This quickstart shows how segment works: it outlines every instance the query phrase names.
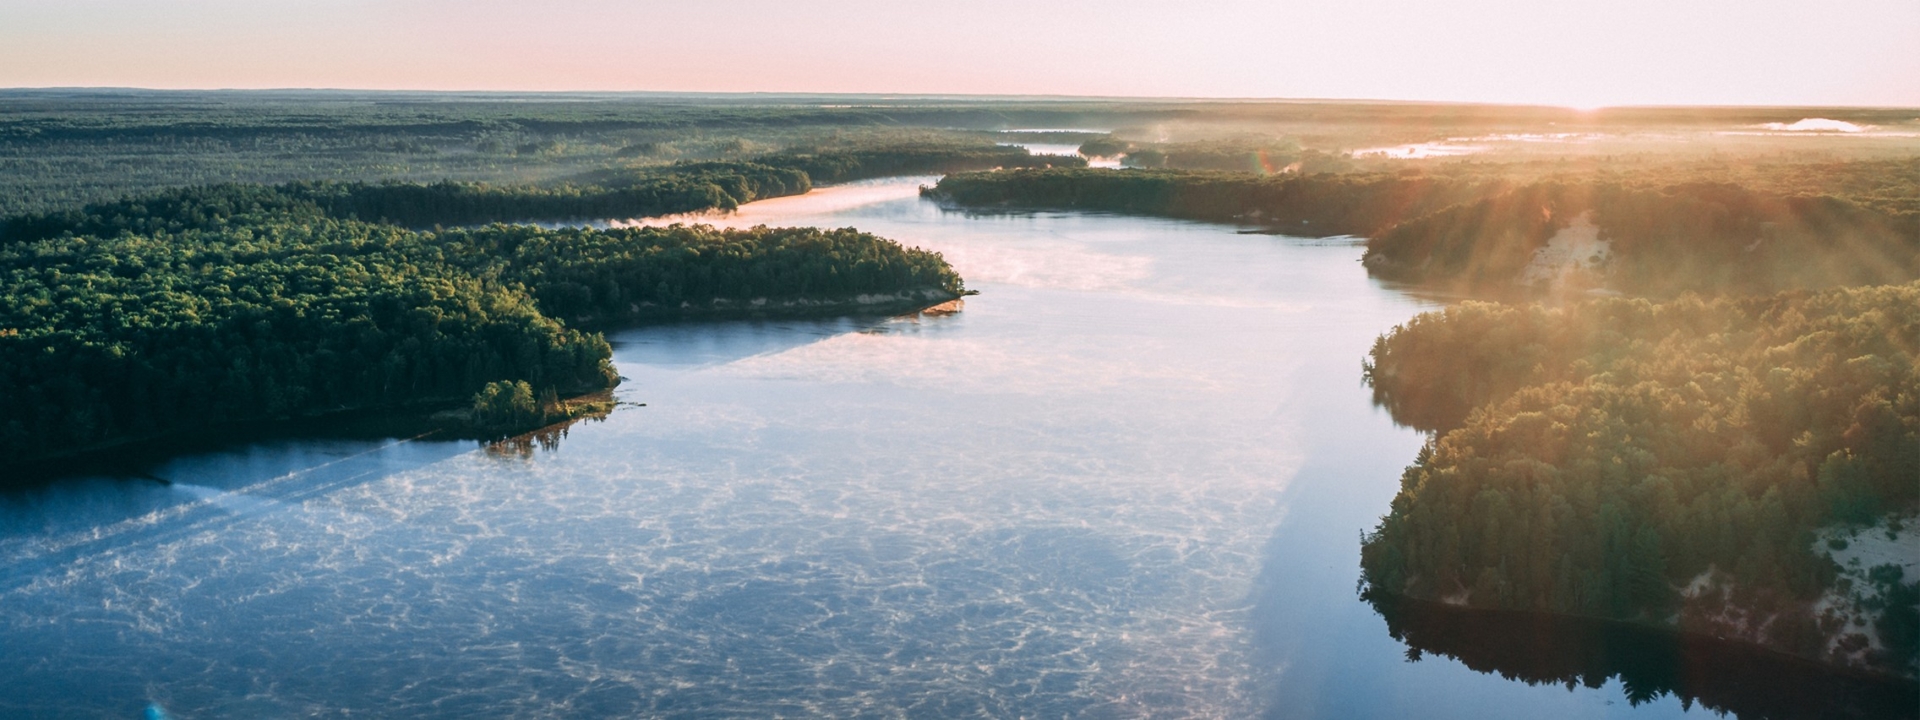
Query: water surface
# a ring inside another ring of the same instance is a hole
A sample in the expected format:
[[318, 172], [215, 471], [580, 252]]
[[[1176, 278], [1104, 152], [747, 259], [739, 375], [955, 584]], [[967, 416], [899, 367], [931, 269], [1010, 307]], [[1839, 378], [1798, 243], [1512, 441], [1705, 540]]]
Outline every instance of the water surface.
[[1358, 535], [1380, 515], [1422, 438], [1371, 407], [1358, 368], [1374, 336], [1428, 305], [1366, 278], [1354, 242], [1238, 234], [1229, 226], [1086, 214], [967, 215], [920, 200], [918, 178], [851, 185], [748, 205], [723, 223], [851, 226], [942, 252], [980, 293], [957, 312], [893, 318], [676, 323], [612, 333], [625, 407], [546, 442], [485, 450], [468, 443], [283, 441], [179, 458], [150, 469], [153, 480], [77, 479], [0, 500], [0, 715], [136, 718], [151, 706], [181, 718], [317, 716], [1048, 717], [1660, 717], [1684, 714], [1672, 695], [1632, 706], [1617, 680], [1592, 688], [1518, 684], [1433, 655], [1416, 662], [1356, 593]]

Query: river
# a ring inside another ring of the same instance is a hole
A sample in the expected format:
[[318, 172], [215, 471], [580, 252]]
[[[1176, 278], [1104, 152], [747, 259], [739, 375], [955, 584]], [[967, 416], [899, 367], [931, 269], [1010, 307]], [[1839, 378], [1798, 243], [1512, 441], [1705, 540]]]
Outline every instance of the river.
[[1524, 718], [1664, 717], [1688, 714], [1671, 694], [1634, 705], [1618, 679], [1577, 687], [1517, 683], [1432, 653], [1417, 662], [1355, 591], [1359, 534], [1379, 517], [1423, 439], [1370, 405], [1359, 364], [1375, 336], [1431, 304], [1367, 278], [1355, 241], [1244, 234], [1220, 225], [1090, 214], [966, 214], [918, 198], [919, 177], [854, 184], [749, 205], [720, 223], [850, 226], [944, 253], [978, 293], [956, 311], [902, 317], [666, 324], [611, 333], [625, 404], [607, 417], [513, 446], [407, 440], [274, 440], [173, 457], [128, 478], [74, 478], [0, 500], [0, 715], [47, 717], [431, 717], [652, 716]]

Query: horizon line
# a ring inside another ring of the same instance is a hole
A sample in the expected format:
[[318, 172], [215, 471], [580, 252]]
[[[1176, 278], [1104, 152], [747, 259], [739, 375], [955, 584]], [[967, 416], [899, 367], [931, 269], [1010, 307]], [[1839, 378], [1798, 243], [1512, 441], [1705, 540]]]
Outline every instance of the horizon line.
[[320, 93], [357, 94], [611, 96], [862, 98], [910, 100], [939, 99], [972, 100], [1037, 100], [1059, 102], [1231, 103], [1467, 106], [1558, 109], [1585, 112], [1615, 109], [1859, 109], [1892, 110], [1920, 109], [1920, 105], [1796, 104], [1736, 103], [1690, 104], [1659, 103], [1604, 105], [1590, 107], [1538, 102], [1369, 98], [1246, 96], [1190, 96], [954, 93], [928, 92], [845, 92], [809, 91], [589, 90], [579, 89], [553, 90], [449, 89], [318, 87], [200, 87], [184, 88], [102, 85], [0, 86], [0, 93], [43, 92], [234, 93]]

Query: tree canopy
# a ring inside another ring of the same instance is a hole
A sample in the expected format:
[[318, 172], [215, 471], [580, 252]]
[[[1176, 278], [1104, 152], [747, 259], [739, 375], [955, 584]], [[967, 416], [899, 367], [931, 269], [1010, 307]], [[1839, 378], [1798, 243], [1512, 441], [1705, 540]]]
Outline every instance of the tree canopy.
[[[1562, 307], [1468, 303], [1420, 316], [1378, 340], [1365, 370], [1378, 400], [1403, 421], [1440, 432], [1407, 470], [1389, 513], [1363, 543], [1364, 580], [1381, 591], [1503, 609], [1548, 611], [1664, 624], [1752, 640], [1812, 657], [1833, 656], [1911, 672], [1920, 640], [1915, 578], [1902, 578], [1897, 565], [1849, 580], [1815, 541], [1821, 527], [1870, 524], [1920, 506], [1920, 283], [1742, 298], [1598, 299]], [[1850, 639], [1870, 623], [1884, 645], [1875, 652]]]

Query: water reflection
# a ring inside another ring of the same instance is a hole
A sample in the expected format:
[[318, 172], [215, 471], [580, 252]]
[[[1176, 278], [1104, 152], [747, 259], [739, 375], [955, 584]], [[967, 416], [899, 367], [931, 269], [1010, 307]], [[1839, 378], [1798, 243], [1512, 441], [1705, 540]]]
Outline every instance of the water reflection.
[[1743, 718], [1797, 719], [1910, 718], [1920, 714], [1920, 689], [1913, 682], [1836, 672], [1803, 660], [1743, 645], [1602, 621], [1521, 613], [1456, 608], [1382, 595], [1367, 599], [1386, 621], [1390, 635], [1406, 644], [1408, 660], [1419, 663], [1426, 655], [1441, 655], [1457, 660], [1473, 670], [1532, 685], [1599, 688], [1617, 680], [1631, 706], [1650, 704], [1672, 696], [1685, 708], [1694, 705]]
[[605, 392], [567, 401], [592, 403], [590, 412], [519, 435], [492, 440], [483, 444], [484, 451], [490, 456], [501, 459], [530, 460], [538, 453], [555, 453], [572, 428], [583, 423], [598, 423], [604, 421], [620, 403], [614, 400], [612, 392]]

